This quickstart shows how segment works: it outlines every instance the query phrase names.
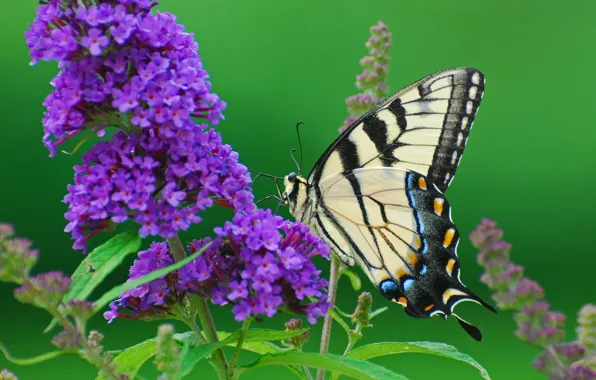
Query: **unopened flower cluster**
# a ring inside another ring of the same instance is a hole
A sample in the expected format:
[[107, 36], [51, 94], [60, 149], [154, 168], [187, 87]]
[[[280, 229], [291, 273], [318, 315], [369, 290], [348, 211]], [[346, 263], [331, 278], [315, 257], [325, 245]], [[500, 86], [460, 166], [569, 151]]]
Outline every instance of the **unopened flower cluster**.
[[[126, 309], [141, 317], [149, 317], [168, 312], [168, 308], [187, 293], [192, 293], [207, 297], [215, 304], [222, 305], [231, 304], [236, 320], [241, 321], [248, 317], [264, 315], [271, 317], [281, 308], [306, 315], [311, 323], [315, 323], [316, 319], [325, 315], [330, 305], [325, 294], [327, 281], [320, 277], [321, 273], [311, 260], [318, 255], [328, 259], [329, 248], [321, 239], [310, 234], [307, 227], [301, 223], [284, 221], [281, 217], [272, 215], [270, 210], [258, 210], [244, 214], [237, 214], [231, 222], [226, 222], [224, 227], [216, 229], [218, 237], [214, 241], [208, 238], [193, 242], [189, 248], [189, 252], [196, 252], [207, 244], [212, 243], [199, 257], [177, 272], [134, 289], [122, 295], [120, 299], [110, 304], [111, 310], [103, 315], [110, 321], [122, 315], [122, 311]], [[171, 264], [173, 260], [165, 243], [153, 243], [149, 250], [141, 252], [130, 271], [130, 280]], [[316, 301], [310, 301], [308, 297], [313, 297]]]
[[389, 89], [387, 85], [388, 67], [391, 58], [389, 54], [389, 50], [392, 44], [391, 34], [388, 30], [388, 26], [380, 21], [370, 28], [371, 35], [365, 45], [369, 50], [369, 54], [361, 59], [360, 63], [363, 67], [363, 72], [356, 77], [356, 86], [361, 92], [351, 96], [346, 99], [346, 103], [348, 107], [349, 116], [345, 121], [338, 131], [342, 132], [361, 116], [383, 100]]
[[[484, 219], [480, 225], [469, 235], [474, 246], [480, 250], [477, 260], [486, 269], [481, 279], [493, 292], [492, 296], [501, 310], [516, 310], [514, 317], [518, 326], [516, 336], [522, 340], [546, 350], [534, 361], [533, 366], [539, 371], [549, 374], [551, 379], [575, 379], [579, 380], [596, 378], [596, 356], [585, 348], [593, 347], [596, 328], [596, 305], [586, 305], [580, 312], [578, 320], [578, 341], [567, 343], [563, 342], [565, 334], [563, 329], [566, 317], [563, 313], [550, 311], [550, 305], [544, 298], [544, 289], [536, 282], [524, 276], [524, 268], [511, 261], [510, 256], [511, 245], [502, 239], [503, 232], [493, 220]], [[588, 364], [591, 360], [595, 363]]]

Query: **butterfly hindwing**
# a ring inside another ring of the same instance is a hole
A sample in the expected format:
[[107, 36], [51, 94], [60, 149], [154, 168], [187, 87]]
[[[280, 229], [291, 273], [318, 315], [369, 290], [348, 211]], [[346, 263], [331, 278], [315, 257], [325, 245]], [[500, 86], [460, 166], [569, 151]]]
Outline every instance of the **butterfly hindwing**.
[[461, 68], [447, 70], [431, 75], [409, 86], [405, 89], [391, 96], [351, 125], [327, 150], [318, 161], [309, 178], [309, 183], [313, 184], [333, 174], [363, 167], [381, 166], [412, 170], [427, 176], [442, 192], [448, 187], [452, 180], [460, 160], [484, 90], [484, 75], [477, 70], [469, 68]]
[[338, 246], [350, 248], [372, 282], [378, 285], [381, 292], [384, 296], [403, 305], [409, 314], [416, 317], [428, 317], [435, 314], [450, 315], [456, 304], [464, 300], [470, 300], [485, 304], [459, 281], [459, 262], [456, 251], [460, 233], [451, 220], [449, 203], [440, 190], [426, 177], [418, 173], [397, 168], [372, 167], [357, 169], [329, 177], [320, 183], [322, 200], [319, 204], [319, 214], [333, 217], [333, 223], [324, 216], [318, 219], [326, 221], [316, 227], [340, 238]]

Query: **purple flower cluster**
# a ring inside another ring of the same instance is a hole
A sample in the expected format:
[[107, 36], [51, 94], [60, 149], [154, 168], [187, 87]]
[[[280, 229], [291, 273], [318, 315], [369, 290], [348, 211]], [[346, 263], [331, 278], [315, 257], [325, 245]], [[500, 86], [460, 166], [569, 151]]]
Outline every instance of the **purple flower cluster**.
[[113, 223], [120, 223], [130, 218], [140, 225], [140, 236], [159, 235], [167, 238], [201, 220], [197, 214], [213, 204], [214, 200], [223, 199], [237, 212], [254, 209], [253, 196], [249, 186], [251, 180], [246, 167], [238, 163], [238, 156], [229, 145], [223, 145], [220, 134], [213, 130], [178, 131], [175, 139], [164, 139], [158, 134], [159, 130], [150, 130], [138, 136], [134, 134], [128, 136], [121, 132], [114, 135], [112, 141], [98, 143], [83, 158], [83, 165], [75, 166], [75, 184], [69, 186], [64, 201], [69, 207], [65, 215], [69, 223], [65, 230], [72, 233], [75, 249], [85, 249], [86, 238]]
[[28, 276], [31, 269], [37, 261], [39, 250], [31, 248], [32, 244], [30, 240], [24, 238], [12, 237], [14, 233], [14, 229], [12, 225], [0, 223], [0, 282], [7, 282], [22, 283], [24, 279]]
[[544, 352], [534, 361], [533, 366], [539, 371], [549, 374], [549, 379], [572, 380], [596, 379], [596, 357], [585, 348], [593, 347], [596, 325], [596, 307], [589, 305], [584, 306], [578, 316], [578, 342], [562, 343], [565, 333], [563, 329], [566, 318], [564, 314], [551, 311], [549, 303], [544, 300], [544, 290], [538, 283], [523, 276], [523, 267], [515, 264], [510, 260], [510, 244], [502, 240], [503, 232], [493, 220], [483, 219], [481, 224], [469, 235], [474, 246], [480, 250], [477, 260], [486, 270], [480, 279], [494, 291], [492, 296], [500, 309], [517, 311], [514, 316], [518, 326], [516, 337], [538, 347], [544, 348]]
[[535, 369], [541, 372], [548, 374], [550, 379], [557, 380], [589, 380], [596, 379], [596, 371], [590, 367], [590, 363], [585, 362], [586, 349], [582, 345], [573, 342], [571, 343], [554, 344], [551, 349], [541, 354], [532, 364]]
[[513, 263], [510, 259], [510, 244], [502, 240], [503, 231], [496, 226], [496, 222], [485, 219], [469, 236], [474, 246], [480, 250], [477, 258], [479, 263], [485, 268], [485, 272], [480, 279], [494, 291], [492, 296], [501, 310], [516, 310], [515, 318], [518, 323], [517, 337], [531, 344], [541, 347], [561, 342], [565, 334], [563, 328], [566, 318], [562, 313], [550, 311], [550, 305], [544, 299], [544, 290], [538, 283], [523, 276], [523, 268]]
[[365, 45], [369, 50], [369, 54], [361, 59], [360, 63], [363, 67], [363, 72], [356, 77], [356, 87], [362, 92], [351, 96], [346, 99], [349, 115], [339, 130], [341, 133], [361, 116], [372, 108], [384, 98], [390, 88], [386, 85], [388, 73], [388, 65], [391, 59], [389, 54], [389, 50], [392, 44], [391, 39], [391, 34], [388, 30], [388, 27], [381, 20], [370, 28], [371, 35]]
[[51, 83], [56, 89], [45, 99], [44, 132], [43, 140], [53, 156], [58, 145], [87, 129], [99, 131], [111, 125], [127, 130], [158, 128], [164, 137], [173, 137], [178, 130], [193, 130], [197, 126], [191, 117], [206, 119], [215, 125], [221, 118], [225, 103], [212, 93], [208, 74], [203, 68], [193, 34], [184, 32], [184, 27], [176, 22], [175, 16], [169, 13], [151, 14], [151, 8], [158, 2], [150, 0], [106, 0], [87, 6], [75, 0], [45, 0], [37, 10], [37, 16], [25, 35], [33, 65], [41, 60], [58, 62], [62, 69]]
[[[104, 316], [110, 323], [117, 317], [121, 317], [126, 316], [118, 312], [121, 308], [129, 310], [136, 316], [143, 316], [150, 311], [153, 314], [167, 313], [168, 307], [178, 299], [180, 299], [176, 293], [176, 273], [171, 273], [167, 275], [123, 293], [120, 298], [110, 303], [110, 311], [105, 312]], [[173, 264], [173, 259], [170, 254], [167, 243], [163, 242], [153, 242], [148, 250], [139, 252], [137, 258], [130, 269], [128, 282], [132, 281], [149, 273]]]
[[[219, 305], [232, 304], [236, 320], [241, 321], [250, 316], [266, 315], [271, 318], [282, 306], [293, 312], [306, 314], [311, 323], [315, 323], [317, 318], [324, 316], [331, 305], [327, 300], [326, 291], [327, 281], [320, 277], [321, 273], [311, 260], [318, 255], [328, 259], [329, 248], [321, 239], [310, 234], [307, 227], [301, 223], [285, 221], [280, 217], [272, 215], [270, 210], [258, 210], [237, 215], [222, 228], [215, 229], [218, 236], [214, 241], [208, 238], [190, 243], [189, 252], [195, 252], [211, 241], [209, 248], [196, 259], [170, 276], [152, 282], [123, 294], [120, 299], [110, 304], [111, 310], [103, 315], [110, 321], [121, 315], [120, 309], [129, 309], [136, 315], [161, 313], [166, 310], [170, 300], [181, 299], [185, 293], [194, 293], [211, 299], [213, 303]], [[165, 243], [153, 243], [149, 250], [141, 252], [130, 271], [131, 280], [157, 269], [173, 263]]]
[[63, 276], [62, 272], [54, 271], [40, 274], [34, 277], [28, 278], [21, 287], [15, 289], [14, 294], [15, 298], [21, 302], [31, 304], [34, 306], [51, 310], [56, 308], [65, 294], [69, 291], [71, 283], [70, 277]]

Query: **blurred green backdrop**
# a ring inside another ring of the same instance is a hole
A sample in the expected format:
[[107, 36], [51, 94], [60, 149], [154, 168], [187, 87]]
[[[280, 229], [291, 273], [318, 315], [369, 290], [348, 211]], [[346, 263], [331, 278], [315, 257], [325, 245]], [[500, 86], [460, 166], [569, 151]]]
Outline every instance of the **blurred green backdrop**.
[[[245, 164], [265, 172], [284, 174], [295, 169], [287, 151], [297, 146], [294, 125], [302, 119], [306, 171], [334, 138], [347, 113], [343, 99], [355, 92], [354, 83], [370, 25], [382, 20], [391, 27], [394, 43], [389, 83], [393, 91], [437, 70], [465, 65], [478, 68], [486, 74], [488, 87], [457, 178], [448, 193], [455, 220], [465, 237], [484, 215], [497, 220], [506, 232], [505, 238], [513, 243], [513, 259], [526, 267], [526, 274], [542, 284], [554, 309], [565, 312], [569, 317], [568, 334], [574, 336], [575, 313], [583, 303], [595, 301], [593, 231], [595, 226], [592, 189], [596, 182], [593, 109], [595, 80], [593, 74], [596, 1], [530, 0], [481, 1], [469, 0], [399, 1], [381, 0], [355, 1], [263, 1], [222, 0], [209, 2], [162, 0], [159, 9], [177, 14], [179, 21], [196, 34], [206, 69], [211, 73], [214, 89], [229, 105], [220, 128], [226, 142], [232, 144]], [[60, 269], [70, 273], [83, 257], [70, 249], [70, 237], [63, 232], [65, 207], [61, 201], [78, 157], [61, 154], [51, 160], [41, 142], [42, 101], [50, 90], [49, 81], [56, 71], [54, 64], [42, 63], [32, 69], [22, 35], [34, 16], [35, 0], [3, 2], [0, 26], [2, 40], [0, 82], [2, 129], [0, 140], [0, 220], [15, 224], [19, 235], [30, 237], [42, 253], [38, 270]], [[529, 365], [538, 351], [516, 340], [513, 334], [515, 326], [509, 313], [494, 315], [473, 304], [460, 306], [459, 314], [478, 325], [485, 335], [482, 344], [471, 340], [453, 320], [416, 320], [406, 316], [399, 305], [391, 304], [391, 310], [375, 320], [376, 329], [366, 331], [363, 343], [385, 340], [430, 340], [451, 343], [483, 364], [494, 379], [541, 379]], [[50, 336], [41, 334], [49, 319], [43, 312], [13, 301], [12, 286], [0, 284], [0, 340], [18, 356], [31, 356], [50, 350]], [[440, 376], [447, 379], [478, 379], [477, 372], [465, 365], [434, 357], [399, 355], [376, 361], [415, 380]], [[17, 367], [0, 358], [0, 368], [8, 367], [24, 379], [94, 378], [94, 369], [78, 358], [64, 357], [30, 367]], [[105, 346], [112, 349], [125, 347], [155, 334], [157, 324], [120, 320], [108, 326], [99, 316], [91, 324], [106, 334]], [[467, 239], [460, 246], [464, 282], [482, 296], [488, 298], [488, 290], [478, 281], [481, 272]], [[228, 308], [215, 308], [214, 313], [220, 330], [237, 329]], [[342, 282], [338, 302], [343, 309], [353, 309], [356, 296], [347, 282]], [[217, 214], [184, 236], [204, 236], [226, 216]], [[290, 375], [283, 369], [267, 368], [247, 373], [247, 380]], [[331, 350], [341, 352], [347, 340], [336, 327]], [[125, 279], [127, 268], [120, 268], [100, 291]], [[204, 364], [195, 371], [196, 378], [214, 378], [211, 368]], [[264, 181], [257, 185], [258, 196], [273, 192], [272, 184]], [[264, 327], [281, 328], [287, 316], [263, 322]], [[377, 307], [386, 303], [375, 292]], [[307, 349], [316, 350], [317, 344], [312, 341]], [[150, 364], [144, 372], [153, 377]], [[315, 329], [315, 342], [320, 326]]]

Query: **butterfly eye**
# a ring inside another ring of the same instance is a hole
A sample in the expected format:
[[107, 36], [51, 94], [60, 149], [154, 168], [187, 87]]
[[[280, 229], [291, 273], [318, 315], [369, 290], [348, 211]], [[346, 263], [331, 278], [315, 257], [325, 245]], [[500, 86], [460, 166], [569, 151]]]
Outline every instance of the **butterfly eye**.
[[294, 182], [296, 178], [297, 174], [294, 172], [290, 173], [287, 177], [288, 181], [290, 182]]

